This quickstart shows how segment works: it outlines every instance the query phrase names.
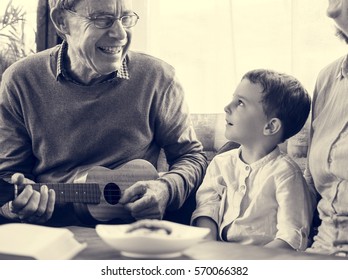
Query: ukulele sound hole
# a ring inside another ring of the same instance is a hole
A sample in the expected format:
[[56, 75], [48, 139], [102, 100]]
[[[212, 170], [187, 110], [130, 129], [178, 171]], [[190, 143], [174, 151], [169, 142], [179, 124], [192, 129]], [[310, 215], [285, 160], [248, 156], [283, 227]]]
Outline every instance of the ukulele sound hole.
[[115, 205], [119, 202], [121, 195], [121, 191], [119, 187], [114, 183], [109, 183], [105, 186], [104, 191], [104, 197], [107, 203], [112, 204], [110, 205]]

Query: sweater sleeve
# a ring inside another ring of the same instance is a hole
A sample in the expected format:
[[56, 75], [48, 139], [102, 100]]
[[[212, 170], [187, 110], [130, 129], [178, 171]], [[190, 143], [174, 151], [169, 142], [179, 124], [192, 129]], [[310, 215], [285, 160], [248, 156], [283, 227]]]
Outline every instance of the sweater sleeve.
[[20, 101], [14, 90], [11, 90], [7, 82], [10, 76], [5, 73], [0, 88], [0, 169], [0, 178], [10, 177], [14, 172], [20, 172], [24, 174], [26, 178], [34, 179], [31, 173], [33, 162], [33, 158], [31, 146], [31, 141], [22, 116], [20, 106], [19, 107]]
[[161, 102], [158, 109], [158, 114], [156, 120], [156, 140], [164, 150], [169, 167], [169, 171], [161, 177], [168, 182], [170, 195], [168, 206], [168, 210], [174, 210], [180, 208], [191, 192], [201, 184], [207, 166], [207, 162], [203, 150], [203, 146], [198, 140], [191, 122], [187, 105], [185, 102], [183, 89], [175, 77], [171, 83], [162, 95]]

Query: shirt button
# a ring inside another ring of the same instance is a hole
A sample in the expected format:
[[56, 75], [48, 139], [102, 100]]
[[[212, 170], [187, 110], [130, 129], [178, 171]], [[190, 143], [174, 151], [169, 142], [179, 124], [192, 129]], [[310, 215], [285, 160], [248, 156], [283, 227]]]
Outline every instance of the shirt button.
[[329, 164], [331, 164], [333, 160], [331, 159], [333, 158], [329, 158], [328, 161]]
[[248, 167], [247, 165], [245, 168], [246, 171], [249, 171], [250, 169], [249, 165]]
[[240, 189], [243, 193], [245, 191], [246, 187], [247, 186], [243, 185], [241, 187], [240, 185]]

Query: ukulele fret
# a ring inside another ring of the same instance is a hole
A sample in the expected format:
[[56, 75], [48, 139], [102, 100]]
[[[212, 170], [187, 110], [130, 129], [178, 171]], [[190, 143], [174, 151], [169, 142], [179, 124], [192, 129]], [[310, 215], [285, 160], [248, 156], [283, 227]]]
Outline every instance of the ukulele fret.
[[34, 189], [39, 191], [42, 185], [46, 185], [50, 189], [54, 189], [56, 196], [56, 201], [62, 203], [77, 203], [100, 204], [100, 197], [101, 193], [98, 184], [89, 183], [85, 183], [69, 184], [64, 183], [48, 184], [41, 183], [39, 184], [33, 184]]

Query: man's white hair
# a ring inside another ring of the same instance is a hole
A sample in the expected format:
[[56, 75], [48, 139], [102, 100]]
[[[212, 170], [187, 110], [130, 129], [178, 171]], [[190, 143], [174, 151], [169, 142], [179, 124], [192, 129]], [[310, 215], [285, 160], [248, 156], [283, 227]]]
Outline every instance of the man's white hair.
[[74, 5], [78, 0], [49, 0], [49, 5], [50, 9], [57, 7], [59, 7], [63, 9], [69, 9], [73, 7]]

